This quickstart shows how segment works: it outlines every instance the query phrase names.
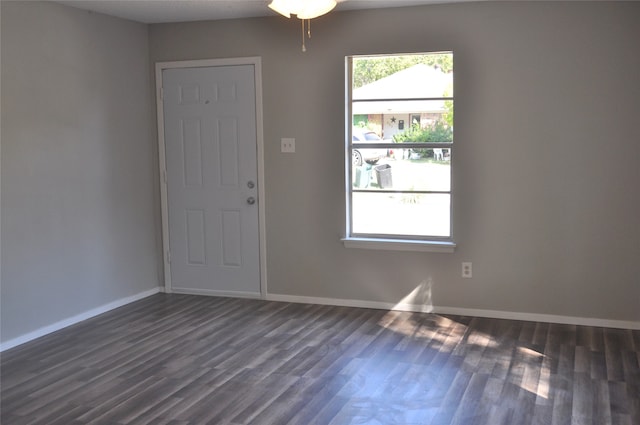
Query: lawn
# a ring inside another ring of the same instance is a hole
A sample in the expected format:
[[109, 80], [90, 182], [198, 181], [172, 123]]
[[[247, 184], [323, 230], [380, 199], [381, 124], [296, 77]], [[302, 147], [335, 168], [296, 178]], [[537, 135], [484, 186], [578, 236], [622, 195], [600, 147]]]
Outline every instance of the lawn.
[[353, 213], [353, 233], [391, 235], [415, 235], [448, 237], [450, 232], [450, 193], [411, 193], [411, 191], [450, 191], [450, 163], [446, 161], [434, 161], [430, 159], [400, 159], [384, 158], [377, 165], [390, 165], [392, 185], [383, 190], [401, 191], [392, 193], [375, 193], [379, 187], [376, 177], [375, 168], [371, 170], [371, 179], [366, 189], [375, 191], [364, 193], [353, 193], [352, 212]]

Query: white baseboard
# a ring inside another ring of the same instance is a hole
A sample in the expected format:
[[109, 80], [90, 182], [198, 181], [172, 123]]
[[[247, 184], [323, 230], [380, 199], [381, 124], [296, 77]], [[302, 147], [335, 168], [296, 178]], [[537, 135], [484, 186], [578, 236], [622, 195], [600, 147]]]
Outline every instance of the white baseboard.
[[640, 322], [634, 321], [613, 320], [609, 319], [592, 318], [544, 314], [503, 311], [474, 309], [447, 307], [435, 307], [435, 312], [441, 314], [463, 315], [468, 316], [527, 321], [585, 326], [610, 328], [629, 329], [640, 330]]
[[[351, 307], [446, 314], [503, 319], [601, 327], [640, 330], [640, 322], [592, 318], [517, 312], [424, 305], [404, 303], [397, 304], [384, 302], [359, 300], [272, 294], [267, 294], [265, 300], [275, 301]], [[154, 288], [134, 295], [120, 299], [42, 328], [0, 344], [0, 352], [4, 351], [56, 331], [114, 309], [161, 292], [161, 288]], [[179, 288], [173, 288], [173, 293], [177, 293], [197, 295], [220, 296], [248, 298], [262, 298], [260, 293], [190, 290]]]
[[171, 293], [179, 294], [192, 295], [199, 295], [210, 296], [225, 297], [246, 298], [263, 299], [262, 294], [258, 292], [225, 291], [213, 290], [201, 289], [183, 288], [179, 288], [173, 287], [171, 289]]
[[114, 309], [150, 296], [160, 292], [160, 288], [155, 288], [127, 297], [119, 299], [110, 303], [98, 307], [63, 320], [41, 328], [0, 344], [0, 352], [4, 351], [56, 331], [96, 316]]
[[629, 321], [556, 315], [477, 309], [460, 308], [443, 306], [422, 305], [403, 303], [398, 304], [382, 302], [347, 299], [341, 299], [273, 294], [267, 294], [266, 299], [272, 301], [354, 307], [387, 310], [391, 310], [445, 314], [502, 319], [551, 323], [611, 328], [640, 330], [640, 321]]
[[345, 299], [328, 298], [301, 296], [297, 296], [277, 294], [267, 294], [265, 299], [271, 301], [312, 304], [326, 305], [350, 307], [366, 308], [386, 310], [393, 310], [430, 313], [434, 310], [433, 306], [404, 303], [392, 303], [372, 301]]

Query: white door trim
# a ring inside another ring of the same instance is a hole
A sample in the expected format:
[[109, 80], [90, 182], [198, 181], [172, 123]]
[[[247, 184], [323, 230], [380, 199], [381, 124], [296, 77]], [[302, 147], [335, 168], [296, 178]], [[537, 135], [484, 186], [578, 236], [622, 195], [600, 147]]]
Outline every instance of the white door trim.
[[156, 80], [156, 100], [158, 132], [159, 174], [161, 201], [162, 235], [162, 241], [164, 272], [164, 292], [172, 293], [169, 234], [168, 207], [168, 197], [166, 179], [166, 159], [164, 125], [164, 115], [162, 93], [162, 71], [166, 69], [245, 65], [254, 65], [254, 70], [256, 97], [256, 135], [257, 147], [258, 203], [260, 271], [260, 291], [262, 299], [266, 297], [267, 289], [266, 256], [266, 234], [264, 168], [263, 110], [261, 68], [261, 57], [243, 57], [235, 58], [162, 62], [157, 62], [155, 66]]

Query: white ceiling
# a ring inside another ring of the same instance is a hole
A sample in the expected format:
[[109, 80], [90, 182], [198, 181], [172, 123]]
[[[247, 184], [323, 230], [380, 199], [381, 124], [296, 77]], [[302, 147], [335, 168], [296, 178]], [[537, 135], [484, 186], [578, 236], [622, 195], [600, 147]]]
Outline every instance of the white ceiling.
[[[57, 0], [57, 2], [74, 7], [93, 11], [144, 23], [157, 23], [228, 19], [267, 16], [280, 16], [266, 6], [271, 0]], [[338, 5], [335, 10], [373, 9], [378, 8], [411, 6], [428, 4], [461, 2], [471, 0], [338, 0]]]

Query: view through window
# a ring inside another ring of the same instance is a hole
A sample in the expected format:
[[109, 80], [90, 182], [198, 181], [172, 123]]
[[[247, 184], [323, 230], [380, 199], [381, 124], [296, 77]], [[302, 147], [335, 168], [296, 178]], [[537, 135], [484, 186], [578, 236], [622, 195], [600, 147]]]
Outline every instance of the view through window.
[[451, 162], [453, 151], [453, 52], [439, 52], [434, 53], [373, 56], [352, 56], [347, 58], [347, 124], [348, 128], [347, 153], [347, 238], [356, 238], [452, 241], [451, 212]]

